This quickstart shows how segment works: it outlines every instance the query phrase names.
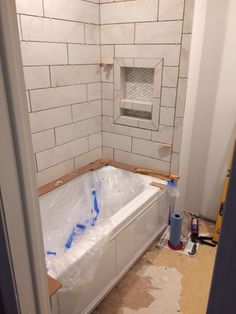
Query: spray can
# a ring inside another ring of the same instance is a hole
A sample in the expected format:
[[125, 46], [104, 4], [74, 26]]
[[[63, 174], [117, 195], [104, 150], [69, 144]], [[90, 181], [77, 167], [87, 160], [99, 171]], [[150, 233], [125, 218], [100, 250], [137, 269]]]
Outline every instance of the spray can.
[[191, 239], [194, 243], [195, 242], [199, 235], [199, 223], [197, 217], [192, 217], [191, 222]]

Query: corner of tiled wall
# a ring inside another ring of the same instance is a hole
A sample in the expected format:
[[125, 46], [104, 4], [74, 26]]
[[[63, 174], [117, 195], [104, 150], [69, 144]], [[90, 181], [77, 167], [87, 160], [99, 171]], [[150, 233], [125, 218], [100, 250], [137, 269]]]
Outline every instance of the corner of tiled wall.
[[102, 120], [103, 142], [103, 157], [154, 169], [175, 173], [179, 172], [179, 164], [186, 91], [187, 85], [188, 63], [191, 35], [194, 0], [148, 0], [122, 1], [100, 0], [101, 46], [101, 58], [103, 63], [110, 63], [115, 58], [162, 58], [164, 62], [159, 127], [158, 131], [120, 125], [113, 122], [113, 68], [108, 66], [102, 68]]
[[[165, 171], [178, 173], [188, 69], [188, 58], [191, 35], [193, 6], [194, 0], [73, 0], [16, 0], [18, 25], [21, 44], [26, 88], [38, 184], [40, 186], [101, 157], [107, 158]], [[164, 62], [163, 74], [164, 86], [161, 97], [160, 118], [159, 131], [155, 131], [116, 124], [113, 123], [113, 57], [138, 58], [162, 58]], [[167, 143], [171, 146], [163, 149], [163, 143]]]

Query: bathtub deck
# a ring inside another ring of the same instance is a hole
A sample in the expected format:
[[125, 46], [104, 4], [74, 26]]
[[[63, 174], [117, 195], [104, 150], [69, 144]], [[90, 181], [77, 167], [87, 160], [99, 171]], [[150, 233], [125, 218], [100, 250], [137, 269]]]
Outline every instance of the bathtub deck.
[[[180, 253], [166, 249], [156, 248], [154, 244], [148, 251], [134, 266], [95, 310], [92, 314], [128, 314], [139, 313], [143, 314], [164, 313], [170, 314], [175, 313], [190, 314], [205, 314], [207, 303], [212, 273], [215, 257], [216, 249], [208, 246], [201, 245], [196, 257], [189, 257]], [[213, 225], [201, 220], [200, 227], [201, 232], [207, 232], [212, 233]], [[190, 221], [188, 215], [185, 219], [185, 230]], [[163, 282], [158, 281], [161, 275]], [[166, 271], [166, 277], [162, 274]]]

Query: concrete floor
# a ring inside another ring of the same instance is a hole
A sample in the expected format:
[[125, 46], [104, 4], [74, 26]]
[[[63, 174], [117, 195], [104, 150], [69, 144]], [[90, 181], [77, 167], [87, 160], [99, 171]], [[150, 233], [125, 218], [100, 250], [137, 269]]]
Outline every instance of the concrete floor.
[[[176, 313], [189, 314], [205, 314], [215, 257], [216, 249], [205, 245], [200, 245], [199, 249], [196, 256], [192, 257], [183, 254], [166, 248], [157, 248], [154, 243], [146, 253], [131, 269], [119, 283], [101, 303], [92, 314], [131, 314], [135, 313], [148, 314], [172, 314]], [[200, 221], [200, 232], [212, 234], [214, 227], [215, 226], [204, 221]], [[189, 233], [190, 216], [186, 215], [184, 219], [183, 230], [183, 234]]]

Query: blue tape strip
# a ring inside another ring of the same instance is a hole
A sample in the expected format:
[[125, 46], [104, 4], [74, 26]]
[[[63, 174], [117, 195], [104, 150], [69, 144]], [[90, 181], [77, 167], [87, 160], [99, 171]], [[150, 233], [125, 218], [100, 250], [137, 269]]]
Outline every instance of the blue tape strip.
[[82, 224], [77, 224], [73, 229], [71, 233], [68, 238], [67, 243], [66, 241], [65, 246], [68, 250], [69, 247], [70, 249], [75, 238], [84, 232], [86, 228], [86, 226]]
[[96, 190], [94, 189], [92, 190], [93, 202], [93, 210], [95, 213], [95, 215], [86, 221], [86, 225], [82, 224], [78, 223], [73, 229], [67, 240], [64, 247], [68, 249], [71, 248], [73, 242], [76, 237], [77, 237], [85, 231], [87, 225], [93, 226], [96, 224], [97, 218], [100, 212], [97, 199]]
[[98, 216], [100, 212], [100, 211], [97, 200], [96, 192], [94, 189], [92, 192], [94, 199], [93, 205], [94, 207], [94, 211], [96, 212], [96, 216]]
[[56, 252], [54, 251], [47, 251], [46, 253], [47, 255], [56, 256]]

